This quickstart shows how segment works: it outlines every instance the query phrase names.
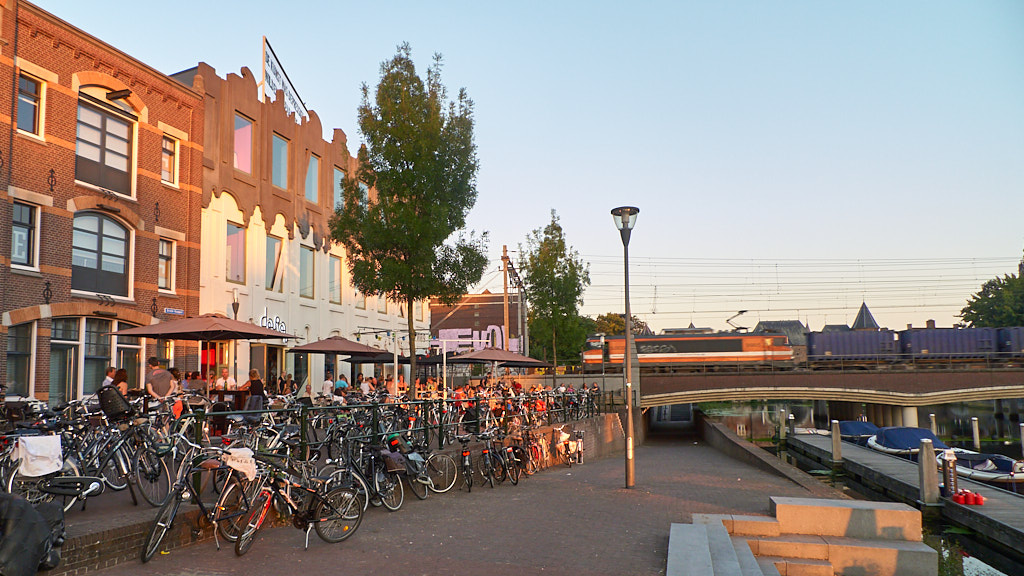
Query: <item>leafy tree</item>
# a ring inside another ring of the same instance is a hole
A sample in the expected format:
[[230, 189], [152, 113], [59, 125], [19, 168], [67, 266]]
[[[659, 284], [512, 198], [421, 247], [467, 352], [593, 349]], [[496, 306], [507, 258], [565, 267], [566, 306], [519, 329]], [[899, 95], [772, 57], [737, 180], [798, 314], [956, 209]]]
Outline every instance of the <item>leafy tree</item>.
[[543, 228], [535, 229], [527, 239], [527, 249], [519, 248], [524, 261], [519, 264], [530, 305], [528, 321], [530, 329], [531, 354], [544, 360], [550, 351], [555, 365], [560, 354], [563, 358], [578, 356], [585, 341], [588, 326], [581, 319], [578, 312], [584, 289], [590, 284], [589, 267], [567, 243], [556, 212], [552, 209], [550, 223]]
[[1024, 326], [1024, 277], [1012, 274], [1008, 274], [1001, 278], [995, 278], [985, 282], [977, 293], [971, 296], [966, 305], [961, 311], [960, 316], [967, 325], [973, 327], [991, 327]]
[[[449, 101], [440, 77], [442, 58], [437, 54], [424, 82], [417, 74], [408, 43], [400, 45], [395, 56], [381, 65], [381, 79], [372, 97], [367, 84], [362, 84], [362, 102], [358, 110], [359, 130], [365, 141], [358, 154], [359, 165], [355, 178], [345, 178], [343, 185], [344, 205], [337, 210], [330, 223], [332, 237], [345, 246], [353, 285], [365, 295], [383, 295], [406, 306], [413, 375], [416, 369], [413, 303], [430, 297], [452, 304], [480, 279], [488, 261], [485, 250], [487, 236], [462, 233], [468, 213], [477, 199], [476, 176], [478, 165], [474, 135], [473, 103], [462, 88], [454, 102]], [[367, 189], [376, 190], [376, 201], [370, 202]]]
[[[599, 315], [596, 319], [596, 332], [600, 332], [610, 336], [625, 335], [625, 323], [624, 314], [620, 314], [610, 312]], [[632, 331], [635, 336], [654, 333], [645, 322], [634, 315], [631, 317], [632, 323]]]

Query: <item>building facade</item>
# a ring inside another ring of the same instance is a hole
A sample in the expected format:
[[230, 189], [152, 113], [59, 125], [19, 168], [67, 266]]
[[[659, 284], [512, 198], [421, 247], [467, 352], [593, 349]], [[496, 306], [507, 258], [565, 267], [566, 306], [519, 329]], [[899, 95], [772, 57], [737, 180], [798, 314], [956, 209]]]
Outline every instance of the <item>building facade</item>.
[[[203, 359], [206, 372], [228, 367], [243, 379], [251, 367], [268, 379], [290, 372], [299, 381], [322, 382], [326, 373], [372, 372], [373, 367], [352, 367], [330, 355], [288, 354], [288, 347], [338, 335], [390, 350], [397, 345], [403, 355], [409, 350], [402, 336], [407, 325], [404, 308], [383, 298], [362, 296], [352, 287], [343, 247], [331, 240], [328, 222], [342, 198], [340, 182], [356, 172], [356, 159], [348, 152], [345, 132], [335, 128], [331, 142], [324, 141], [321, 123], [314, 110], [301, 122], [286, 112], [280, 91], [273, 101], [261, 102], [256, 79], [247, 68], [221, 79], [211, 67], [204, 63], [173, 76], [203, 94], [205, 112], [202, 199], [202, 252], [199, 277], [200, 312], [234, 316], [233, 303], [238, 303], [237, 319], [277, 329], [298, 339], [249, 342], [221, 342]], [[420, 303], [414, 307], [417, 330], [427, 330], [429, 310]], [[372, 190], [367, 190], [366, 201], [371, 201]]]
[[28, 396], [55, 403], [89, 394], [99, 386], [109, 365], [126, 368], [131, 386], [140, 384], [144, 359], [152, 354], [174, 363], [174, 355], [196, 359], [195, 346], [116, 336], [115, 330], [199, 313], [199, 252], [202, 187], [203, 95], [25, 1], [0, 2], [0, 179], [6, 192], [0, 206], [0, 220], [9, 226], [0, 237], [0, 297], [2, 312], [0, 371], [8, 396]]

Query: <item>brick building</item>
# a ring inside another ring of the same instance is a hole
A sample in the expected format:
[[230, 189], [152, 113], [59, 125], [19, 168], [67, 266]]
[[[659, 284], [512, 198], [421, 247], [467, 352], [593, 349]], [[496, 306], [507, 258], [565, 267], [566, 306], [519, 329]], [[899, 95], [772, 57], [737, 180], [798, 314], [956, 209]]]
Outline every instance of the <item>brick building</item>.
[[201, 94], [35, 6], [21, 0], [0, 0], [0, 179], [7, 191], [0, 205], [0, 220], [10, 227], [0, 238], [0, 307], [2, 311], [0, 370], [8, 395], [32, 396], [53, 403], [93, 392], [103, 379], [107, 365], [128, 369], [130, 385], [139, 385], [144, 359], [154, 354], [183, 368], [194, 368], [197, 346], [188, 342], [168, 343], [111, 335], [117, 329], [199, 313], [200, 240], [204, 114]]

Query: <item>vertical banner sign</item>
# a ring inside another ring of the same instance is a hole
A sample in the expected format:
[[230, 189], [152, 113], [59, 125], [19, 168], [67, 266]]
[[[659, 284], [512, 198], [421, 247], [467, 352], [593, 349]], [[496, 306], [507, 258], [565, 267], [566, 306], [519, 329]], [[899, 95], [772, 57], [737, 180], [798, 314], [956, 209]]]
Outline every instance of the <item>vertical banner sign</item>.
[[263, 54], [262, 61], [263, 78], [261, 85], [263, 101], [267, 101], [268, 95], [273, 100], [278, 90], [282, 90], [284, 94], [284, 107], [287, 112], [295, 114], [295, 119], [298, 124], [304, 119], [308, 118], [308, 112], [302, 101], [265, 36], [264, 35], [262, 49]]

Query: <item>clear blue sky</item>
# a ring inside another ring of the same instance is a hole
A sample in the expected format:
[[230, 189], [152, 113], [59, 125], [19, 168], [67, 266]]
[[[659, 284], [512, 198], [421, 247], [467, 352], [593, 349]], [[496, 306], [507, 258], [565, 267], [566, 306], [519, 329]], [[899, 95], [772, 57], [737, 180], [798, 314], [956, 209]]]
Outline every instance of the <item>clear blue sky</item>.
[[968, 296], [987, 278], [1015, 271], [1024, 245], [1024, 1], [822, 1], [520, 2], [177, 2], [129, 11], [103, 10], [80, 0], [43, 0], [38, 5], [162, 71], [172, 73], [205, 60], [223, 76], [247, 65], [259, 74], [261, 36], [266, 34], [303, 99], [320, 115], [326, 130], [345, 129], [354, 153], [360, 139], [355, 122], [361, 83], [377, 84], [379, 64], [409, 41], [422, 71], [435, 51], [445, 55], [444, 80], [452, 92], [464, 86], [475, 101], [480, 164], [478, 202], [470, 218], [472, 228], [489, 231], [494, 265], [485, 276], [492, 291], [502, 289], [497, 269], [502, 243], [514, 249], [556, 209], [570, 242], [592, 267], [583, 313], [621, 312], [621, 246], [608, 210], [624, 203], [642, 208], [630, 248], [633, 311], [659, 329], [693, 323], [720, 328], [736, 310], [750, 310], [743, 321], [799, 318], [817, 329], [824, 323], [851, 323], [863, 298], [881, 324], [896, 328], [931, 318], [948, 327]]

